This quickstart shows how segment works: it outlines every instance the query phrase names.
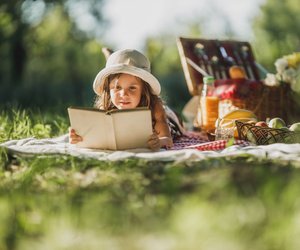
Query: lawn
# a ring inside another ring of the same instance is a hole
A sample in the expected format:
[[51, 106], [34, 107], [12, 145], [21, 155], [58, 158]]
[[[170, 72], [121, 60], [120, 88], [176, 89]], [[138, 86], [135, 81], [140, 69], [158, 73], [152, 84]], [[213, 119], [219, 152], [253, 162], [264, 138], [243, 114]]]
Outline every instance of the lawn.
[[[0, 250], [65, 249], [79, 250], [94, 249], [170, 249], [174, 250], [199, 249], [281, 249], [300, 249], [300, 176], [300, 162], [261, 160], [248, 156], [212, 159], [192, 163], [158, 162], [130, 159], [120, 162], [104, 162], [93, 160], [86, 160], [60, 155], [28, 157], [8, 154], [2, 147], [0, 166]], [[8, 112], [2, 111], [0, 119], [0, 143], [7, 140], [34, 136], [42, 138], [60, 135], [67, 131], [68, 121], [61, 115], [42, 115], [37, 112], [14, 110]]]

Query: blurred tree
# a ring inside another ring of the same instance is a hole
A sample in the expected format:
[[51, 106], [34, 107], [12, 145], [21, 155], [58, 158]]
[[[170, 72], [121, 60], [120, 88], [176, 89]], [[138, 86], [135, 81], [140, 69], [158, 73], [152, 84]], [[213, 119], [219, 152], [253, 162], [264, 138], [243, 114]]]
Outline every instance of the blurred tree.
[[[1, 17], [0, 15], [1, 23], [0, 29], [1, 39], [1, 44], [5, 41], [10, 43], [9, 50], [10, 60], [10, 73], [9, 78], [17, 84], [19, 84], [23, 74], [26, 57], [26, 51], [24, 43], [24, 35], [29, 26], [29, 25], [22, 21], [22, 15], [21, 6], [23, 1], [14, 0], [10, 1], [4, 1], [0, 3]], [[6, 27], [6, 24], [9, 24], [9, 27]]]
[[[92, 104], [92, 90], [91, 85], [92, 79], [104, 62], [104, 58], [101, 54], [101, 46], [94, 38], [102, 33], [106, 24], [101, 15], [101, 5], [104, 1], [88, 0], [90, 1], [60, 0], [55, 1], [49, 0], [24, 0], [14, 0], [0, 3], [0, 54], [2, 59], [0, 63], [0, 95], [2, 103], [14, 102], [23, 106], [39, 106], [56, 105], [67, 103], [82, 104], [88, 99]], [[85, 31], [85, 27], [81, 27], [88, 19], [89, 30]], [[88, 81], [89, 85], [85, 85]]]
[[[74, 103], [82, 105], [86, 102], [92, 103], [92, 92], [91, 83], [98, 70], [104, 63], [104, 59], [101, 55], [101, 47], [95, 40], [85, 37], [83, 33], [79, 32], [75, 32], [72, 28], [72, 24], [62, 7], [57, 6], [52, 11], [48, 13], [40, 24], [32, 29], [33, 36], [27, 37], [27, 43], [32, 45], [29, 51], [31, 59], [28, 61], [25, 81], [24, 85], [26, 92], [33, 93], [36, 102], [51, 106], [53, 102], [56, 103]], [[32, 96], [23, 96], [20, 94], [17, 98], [23, 103], [30, 104]]]
[[261, 12], [254, 22], [255, 41], [253, 44], [256, 51], [257, 59], [264, 65], [270, 69], [268, 70], [274, 71], [274, 61], [279, 57], [300, 50], [300, 6], [298, 0], [266, 0], [265, 4], [261, 8]]

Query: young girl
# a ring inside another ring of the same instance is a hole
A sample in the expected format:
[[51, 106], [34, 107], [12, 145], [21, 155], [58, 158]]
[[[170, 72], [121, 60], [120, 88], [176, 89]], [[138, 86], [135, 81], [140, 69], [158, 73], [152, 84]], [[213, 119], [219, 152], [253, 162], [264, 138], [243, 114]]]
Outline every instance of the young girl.
[[[100, 71], [96, 77], [93, 84], [93, 88], [97, 96], [95, 104], [95, 107], [106, 111], [114, 109], [130, 109], [138, 107], [146, 107], [151, 110], [152, 118], [153, 133], [148, 140], [148, 147], [153, 150], [157, 150], [163, 147], [169, 148], [173, 146], [173, 142], [167, 120], [166, 113], [164, 109], [162, 101], [159, 96], [161, 89], [159, 82], [150, 72], [150, 61], [142, 54], [135, 50], [126, 49], [113, 52], [108, 58], [105, 68]], [[70, 128], [69, 135], [69, 141], [71, 144], [75, 144], [83, 140], [81, 136], [77, 135], [74, 129]]]

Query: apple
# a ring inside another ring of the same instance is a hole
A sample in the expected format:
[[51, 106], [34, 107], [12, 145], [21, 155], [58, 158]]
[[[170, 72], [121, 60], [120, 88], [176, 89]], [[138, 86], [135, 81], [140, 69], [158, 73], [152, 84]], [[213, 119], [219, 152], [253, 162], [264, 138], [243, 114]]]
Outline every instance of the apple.
[[269, 127], [273, 128], [277, 128], [279, 129], [283, 127], [286, 127], [286, 125], [283, 119], [277, 117], [272, 119], [271, 119], [268, 124]]
[[268, 124], [264, 121], [260, 121], [258, 122], [257, 123], [256, 121], [255, 126], [268, 127]]
[[290, 131], [300, 132], [300, 122], [292, 124], [289, 128]]

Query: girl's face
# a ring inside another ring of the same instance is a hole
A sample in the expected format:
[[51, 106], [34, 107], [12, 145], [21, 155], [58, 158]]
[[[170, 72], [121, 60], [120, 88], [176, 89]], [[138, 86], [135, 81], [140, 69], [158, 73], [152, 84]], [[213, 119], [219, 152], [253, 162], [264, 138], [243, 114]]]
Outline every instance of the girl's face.
[[127, 109], [136, 108], [139, 104], [140, 103], [143, 86], [142, 80], [137, 77], [127, 74], [123, 73], [121, 74], [120, 74], [119, 78], [114, 78], [109, 84], [111, 100], [115, 107], [119, 109]]

